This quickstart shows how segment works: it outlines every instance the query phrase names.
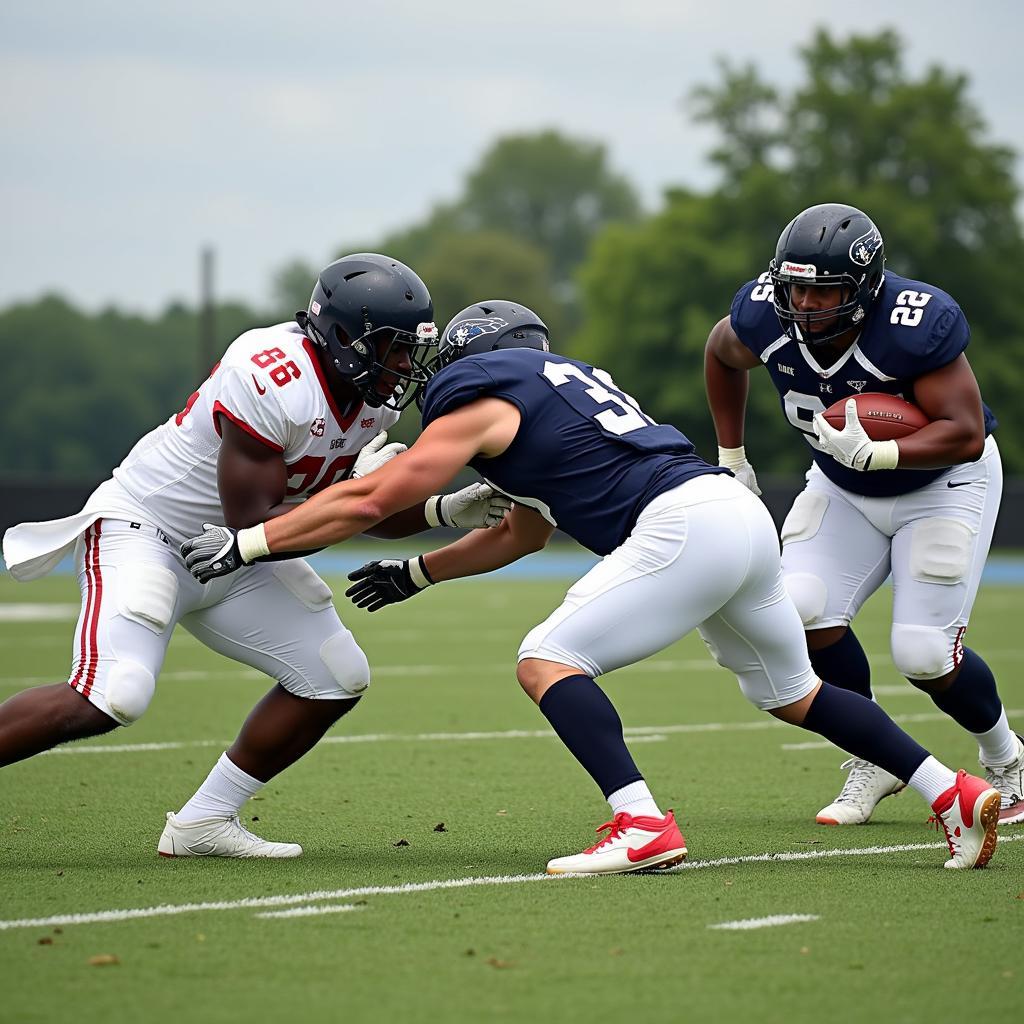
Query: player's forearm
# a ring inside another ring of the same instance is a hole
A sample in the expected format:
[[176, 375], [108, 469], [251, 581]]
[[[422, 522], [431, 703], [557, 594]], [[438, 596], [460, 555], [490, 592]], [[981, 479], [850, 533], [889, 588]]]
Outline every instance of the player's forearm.
[[541, 549], [546, 542], [546, 538], [517, 534], [504, 524], [498, 528], [474, 530], [453, 543], [424, 555], [424, 562], [433, 581], [438, 582], [490, 572], [510, 564], [524, 556]]
[[974, 425], [952, 420], [935, 420], [914, 433], [897, 441], [899, 452], [898, 469], [937, 469], [975, 461], [983, 454], [985, 439], [984, 430]]
[[719, 445], [725, 448], [740, 448], [744, 442], [744, 422], [749, 383], [748, 370], [726, 366], [710, 348], [705, 352], [705, 381], [707, 398]]
[[[368, 501], [357, 480], [326, 489], [284, 515], [272, 519], [253, 529], [257, 531], [262, 529], [268, 551], [273, 554], [323, 547], [346, 540], [373, 527], [385, 517], [374, 503]], [[249, 536], [249, 531], [242, 531], [239, 536], [240, 547], [255, 539]]]

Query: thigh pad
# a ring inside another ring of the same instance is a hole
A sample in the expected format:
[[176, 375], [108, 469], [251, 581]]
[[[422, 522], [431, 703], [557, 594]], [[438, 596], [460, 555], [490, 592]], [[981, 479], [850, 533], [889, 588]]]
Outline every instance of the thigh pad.
[[919, 521], [912, 526], [909, 560], [911, 575], [920, 582], [944, 585], [954, 585], [961, 582], [970, 567], [973, 541], [973, 533], [967, 525], [959, 520], [939, 518], [930, 518]]
[[173, 619], [178, 592], [178, 582], [173, 570], [155, 563], [139, 562], [129, 562], [117, 566], [117, 605], [119, 614], [161, 635]]

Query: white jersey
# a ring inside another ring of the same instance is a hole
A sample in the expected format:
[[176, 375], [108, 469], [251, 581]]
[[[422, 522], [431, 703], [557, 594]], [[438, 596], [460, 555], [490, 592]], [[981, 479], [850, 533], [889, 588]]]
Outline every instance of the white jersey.
[[357, 404], [343, 416], [328, 389], [312, 343], [296, 324], [287, 323], [246, 332], [231, 344], [211, 374], [177, 414], [140, 439], [108, 481], [102, 483], [79, 515], [48, 524], [23, 524], [8, 531], [4, 539], [4, 557], [14, 576], [25, 580], [48, 571], [94, 519], [105, 516], [150, 524], [162, 530], [176, 544], [202, 532], [203, 523], [224, 523], [217, 481], [221, 418], [229, 420], [283, 456], [289, 472], [284, 502], [295, 503], [347, 476], [359, 451], [369, 440], [398, 421], [397, 411]]

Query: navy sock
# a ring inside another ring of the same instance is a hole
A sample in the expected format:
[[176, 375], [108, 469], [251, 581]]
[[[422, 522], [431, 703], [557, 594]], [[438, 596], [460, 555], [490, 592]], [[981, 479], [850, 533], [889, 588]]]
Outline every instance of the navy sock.
[[[993, 674], [984, 660], [971, 649], [963, 648], [963, 656], [958, 674], [950, 687], [942, 692], [928, 693], [934, 704], [969, 732], [976, 734], [984, 733], [995, 726], [1001, 715], [1002, 707]], [[917, 681], [910, 680], [917, 687]]]
[[810, 661], [818, 677], [837, 687], [860, 694], [868, 699], [872, 697], [870, 670], [866, 655], [859, 640], [849, 627], [842, 637], [834, 643], [818, 650], [809, 650]]
[[620, 788], [643, 778], [625, 745], [621, 720], [611, 701], [591, 677], [581, 674], [561, 679], [548, 689], [539, 702], [539, 707], [564, 744], [596, 782], [606, 797]]
[[823, 683], [808, 711], [802, 727], [819, 734], [854, 756], [871, 762], [906, 782], [930, 754], [899, 728], [879, 706], [861, 695]]

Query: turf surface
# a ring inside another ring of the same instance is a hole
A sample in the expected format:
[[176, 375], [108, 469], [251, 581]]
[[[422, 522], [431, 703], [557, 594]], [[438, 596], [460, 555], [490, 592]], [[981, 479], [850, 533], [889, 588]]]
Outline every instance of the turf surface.
[[[924, 825], [929, 811], [913, 792], [885, 801], [869, 826], [825, 830], [812, 817], [839, 790], [841, 753], [813, 745], [813, 735], [771, 722], [744, 702], [729, 674], [713, 665], [696, 637], [605, 681], [624, 718], [635, 755], [663, 806], [674, 806], [689, 841], [691, 865], [726, 860], [662, 877], [542, 879], [546, 858], [581, 849], [608, 808], [515, 683], [512, 668], [519, 638], [561, 600], [562, 583], [474, 581], [437, 588], [412, 603], [371, 616], [338, 604], [376, 669], [372, 693], [315, 752], [269, 785], [243, 816], [262, 835], [301, 842], [307, 851], [299, 861], [239, 862], [158, 859], [155, 848], [165, 810], [181, 806], [233, 735], [266, 683], [178, 631], [150, 713], [136, 726], [3, 770], [0, 786], [0, 1021], [269, 1021], [606, 1020], [897, 1021], [956, 1019], [1011, 1008], [1024, 975], [1024, 828], [1008, 829], [989, 870], [944, 872], [940, 837]], [[0, 579], [0, 699], [26, 684], [65, 678], [78, 595], [73, 578], [60, 577], [24, 586]], [[970, 768], [977, 764], [974, 744], [897, 675], [887, 659], [887, 591], [865, 608], [858, 630], [872, 658], [881, 703], [896, 716], [922, 716], [907, 727], [943, 760]], [[969, 640], [993, 664], [1008, 708], [1024, 709], [1022, 620], [1024, 589], [988, 587], [979, 596]], [[156, 907], [164, 914], [11, 927], [8, 922]], [[774, 915], [816, 915], [816, 920], [757, 930], [714, 930], [710, 925]], [[4, 621], [5, 604], [45, 604], [53, 620]], [[408, 888], [409, 884], [494, 878], [473, 886]], [[87, 749], [165, 743], [160, 749], [87, 753]], [[796, 853], [795, 859], [735, 861], [765, 853]], [[304, 909], [332, 912], [288, 917], [259, 916]], [[915, 846], [858, 856], [855, 850]]]

